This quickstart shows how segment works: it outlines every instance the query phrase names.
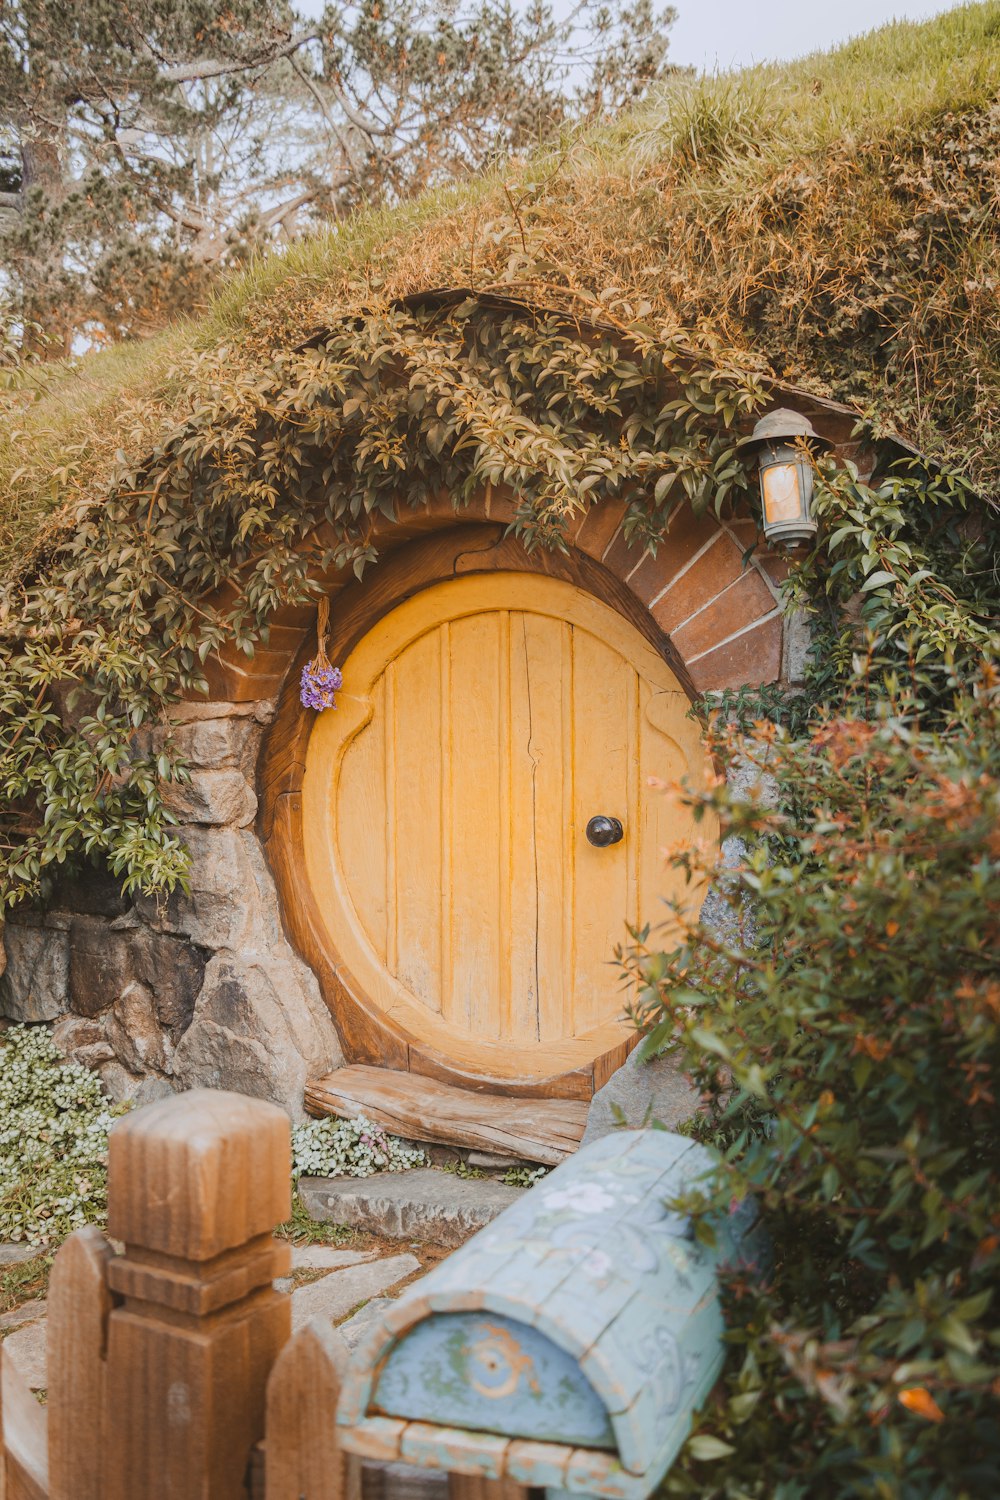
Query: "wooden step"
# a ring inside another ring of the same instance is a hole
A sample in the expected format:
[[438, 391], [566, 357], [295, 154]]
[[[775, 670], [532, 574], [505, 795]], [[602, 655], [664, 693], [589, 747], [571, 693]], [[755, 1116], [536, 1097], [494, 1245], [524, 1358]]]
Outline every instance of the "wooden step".
[[412, 1140], [479, 1149], [547, 1165], [556, 1165], [577, 1150], [584, 1130], [589, 1105], [586, 1101], [515, 1098], [460, 1089], [417, 1074], [354, 1064], [306, 1084], [305, 1107], [312, 1114], [352, 1118], [362, 1114], [393, 1133]]

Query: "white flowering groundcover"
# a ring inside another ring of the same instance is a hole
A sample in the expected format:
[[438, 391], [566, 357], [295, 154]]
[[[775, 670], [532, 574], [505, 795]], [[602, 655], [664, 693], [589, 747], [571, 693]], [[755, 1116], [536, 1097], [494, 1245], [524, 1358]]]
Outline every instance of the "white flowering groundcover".
[[[53, 1044], [46, 1027], [14, 1025], [0, 1032], [0, 1241], [24, 1242], [42, 1248], [57, 1244], [79, 1226], [105, 1220], [107, 1201], [107, 1143], [110, 1126], [129, 1106], [112, 1106], [103, 1093], [98, 1076], [79, 1064], [68, 1062]], [[423, 1151], [396, 1138], [363, 1117], [351, 1120], [321, 1119], [293, 1129], [293, 1178], [303, 1175], [345, 1175], [364, 1178], [380, 1171], [399, 1171], [427, 1164]]]
[[0, 1032], [0, 1241], [24, 1242], [41, 1247], [57, 1242], [85, 1223], [103, 1220], [106, 1210], [107, 1133], [118, 1110], [112, 1107], [102, 1091], [98, 1076], [80, 1065], [65, 1061], [43, 1027], [15, 1026]]
[[293, 1174], [296, 1179], [302, 1175], [367, 1177], [381, 1171], [396, 1172], [427, 1165], [427, 1158], [423, 1150], [389, 1134], [364, 1116], [360, 1115], [353, 1119], [322, 1118], [293, 1129]]

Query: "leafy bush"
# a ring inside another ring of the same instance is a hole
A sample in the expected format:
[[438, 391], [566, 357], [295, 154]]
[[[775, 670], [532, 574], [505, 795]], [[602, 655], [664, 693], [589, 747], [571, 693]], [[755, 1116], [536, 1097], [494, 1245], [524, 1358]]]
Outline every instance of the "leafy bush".
[[[762, 722], [749, 743], [733, 728], [715, 727], [715, 750], [725, 758], [744, 753], [776, 779], [778, 805], [736, 800], [722, 783], [691, 804], [714, 803], [745, 855], [717, 881], [714, 924], [675, 911], [674, 946], [659, 952], [644, 933], [627, 956], [648, 1051], [675, 1046], [703, 1091], [707, 1111], [698, 1131], [725, 1150], [718, 1179], [694, 1205], [701, 1233], [709, 1235], [706, 1208], [755, 1193], [773, 1235], [777, 1261], [766, 1279], [733, 1275], [728, 1284], [731, 1357], [723, 1401], [700, 1416], [698, 1435], [666, 1482], [668, 1494], [783, 1499], [869, 1496], [953, 1500], [997, 1494], [1000, 1479], [1000, 971], [1000, 687], [988, 669], [974, 690], [962, 692], [942, 728], [928, 730], [914, 696], [892, 686], [867, 709], [823, 716], [798, 737]], [[672, 857], [696, 879], [711, 872], [709, 852], [687, 849]]]
[[390, 1134], [362, 1115], [350, 1120], [327, 1117], [294, 1128], [292, 1133], [293, 1177], [307, 1175], [368, 1177], [380, 1171], [401, 1171], [428, 1164], [424, 1151]]
[[102, 1091], [98, 1077], [82, 1066], [65, 1061], [43, 1028], [16, 1026], [0, 1032], [0, 1240], [21, 1241], [40, 1246], [56, 1243], [84, 1223], [104, 1221], [107, 1201], [107, 1136], [115, 1113]]

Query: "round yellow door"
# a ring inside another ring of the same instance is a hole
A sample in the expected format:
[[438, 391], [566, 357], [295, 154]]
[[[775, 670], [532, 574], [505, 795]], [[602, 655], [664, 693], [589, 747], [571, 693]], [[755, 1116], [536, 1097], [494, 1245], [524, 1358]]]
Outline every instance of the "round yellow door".
[[[619, 612], [570, 584], [535, 574], [496, 573], [459, 578], [430, 588], [393, 609], [364, 637], [346, 660], [338, 708], [319, 715], [310, 736], [303, 787], [306, 866], [319, 911], [351, 986], [417, 1046], [474, 1079], [553, 1079], [620, 1052], [631, 1031], [622, 1018], [624, 995], [612, 954], [632, 926], [664, 920], [663, 896], [684, 894], [678, 875], [664, 867], [663, 847], [694, 833], [693, 820], [649, 781], [703, 777], [706, 759], [686, 695], [660, 655]], [[699, 837], [716, 835], [702, 823]]]

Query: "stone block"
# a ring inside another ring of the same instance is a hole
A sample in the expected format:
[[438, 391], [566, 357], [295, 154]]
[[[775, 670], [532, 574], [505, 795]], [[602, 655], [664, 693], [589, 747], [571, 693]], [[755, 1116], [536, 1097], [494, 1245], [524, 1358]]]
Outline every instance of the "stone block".
[[239, 831], [229, 828], [192, 827], [183, 830], [183, 839], [191, 859], [190, 894], [178, 890], [168, 897], [140, 897], [136, 904], [140, 915], [153, 930], [187, 936], [198, 946], [212, 948], [239, 948], [246, 934], [258, 933], [267, 919], [262, 909], [256, 882], [252, 850]]
[[131, 936], [134, 967], [138, 978], [153, 993], [157, 1019], [170, 1033], [175, 1042], [191, 1022], [197, 996], [204, 982], [205, 959], [194, 947], [183, 939], [141, 928]]
[[99, 1066], [98, 1072], [105, 1091], [112, 1102], [116, 1104], [134, 1101], [143, 1080], [130, 1072], [118, 1061], [113, 1059]]
[[376, 1256], [374, 1251], [345, 1250], [326, 1245], [292, 1246], [292, 1271], [302, 1270], [313, 1271], [330, 1271], [370, 1261]]
[[[47, 1299], [37, 1298], [21, 1304], [0, 1315], [0, 1330], [6, 1330], [21, 1326], [26, 1323], [36, 1321], [45, 1316], [47, 1309]], [[0, 1246], [0, 1253], [5, 1249], [25, 1250], [20, 1262], [35, 1258], [40, 1252], [38, 1247]], [[16, 1263], [9, 1260], [4, 1260], [0, 1254], [0, 1265]]]
[[591, 1102], [581, 1146], [586, 1145], [621, 1128], [639, 1129], [653, 1123], [659, 1123], [672, 1130], [695, 1114], [700, 1106], [700, 1095], [671, 1056], [657, 1057], [645, 1062], [640, 1061], [638, 1051], [633, 1051], [625, 1063], [594, 1096]]
[[402, 1254], [352, 1266], [336, 1271], [297, 1289], [292, 1295], [292, 1334], [319, 1316], [335, 1323], [344, 1318], [363, 1303], [403, 1281], [421, 1269], [420, 1263], [412, 1254]]
[[204, 769], [192, 771], [189, 782], [167, 782], [162, 787], [164, 805], [184, 824], [246, 827], [252, 823], [257, 811], [257, 797], [240, 770], [233, 769]]
[[172, 1050], [160, 1027], [152, 991], [137, 981], [128, 985], [117, 999], [106, 1021], [106, 1036], [118, 1059], [131, 1073], [142, 1075], [151, 1069], [160, 1073], [169, 1071]]
[[[0, 1243], [0, 1266], [6, 1266], [23, 1263], [34, 1258], [38, 1253], [37, 1248], [26, 1244], [10, 1242]], [[32, 1304], [24, 1304], [29, 1307]]]
[[[676, 573], [663, 594], [652, 606], [651, 613], [662, 629], [671, 634], [700, 610], [713, 601], [721, 592], [740, 578], [742, 573], [742, 554], [737, 544], [721, 530], [702, 552], [698, 553]], [[670, 557], [669, 534], [665, 547], [666, 559]]]
[[386, 1310], [391, 1306], [394, 1299], [387, 1297], [374, 1297], [348, 1319], [340, 1325], [339, 1330], [350, 1351], [354, 1349], [376, 1324], [380, 1322]]
[[525, 1191], [490, 1179], [466, 1179], [430, 1168], [420, 1168], [398, 1173], [381, 1173], [366, 1179], [347, 1177], [299, 1179], [299, 1196], [311, 1218], [319, 1221], [345, 1224], [377, 1235], [455, 1247], [495, 1218]]
[[65, 930], [25, 924], [8, 919], [4, 932], [4, 943], [7, 961], [5, 970], [0, 980], [0, 1015], [15, 1022], [34, 1023], [56, 1020], [69, 1009], [69, 938]]
[[245, 771], [248, 759], [254, 759], [263, 728], [252, 716], [243, 715], [234, 717], [217, 717], [191, 720], [185, 723], [175, 723], [167, 730], [157, 731], [157, 742], [161, 743], [169, 737], [179, 753], [191, 767], [209, 769], [236, 767]]
[[83, 915], [74, 919], [70, 929], [70, 1001], [73, 1011], [78, 1015], [93, 1017], [108, 1009], [135, 978], [129, 934], [112, 929], [104, 917]]
[[132, 1098], [134, 1107], [139, 1108], [155, 1103], [172, 1095], [175, 1091], [171, 1083], [167, 1078], [151, 1075], [140, 1082]]
[[319, 998], [314, 976], [295, 958], [275, 959], [265, 954], [254, 960], [231, 954], [218, 954], [209, 962], [193, 1020], [179, 1043], [174, 1060], [174, 1076], [183, 1087], [205, 1087], [229, 1089], [273, 1101], [304, 1120], [303, 1097], [306, 1078], [327, 1071], [341, 1060], [333, 1025]]
[[106, 1038], [103, 1025], [99, 1020], [69, 1015], [57, 1022], [51, 1034], [53, 1043], [67, 1059], [96, 1070], [104, 1063], [112, 1060], [115, 1056], [114, 1050]]
[[673, 643], [686, 662], [690, 661], [736, 636], [739, 632], [778, 609], [773, 596], [757, 569], [750, 568], [672, 634]]
[[688, 663], [691, 679], [696, 691], [701, 693], [745, 686], [756, 686], [778, 680], [781, 674], [783, 629], [781, 616], [774, 616], [759, 623], [736, 637]]
[[784, 677], [791, 684], [801, 683], [806, 678], [813, 641], [810, 614], [802, 609], [796, 609], [789, 612], [785, 620], [784, 667]]

